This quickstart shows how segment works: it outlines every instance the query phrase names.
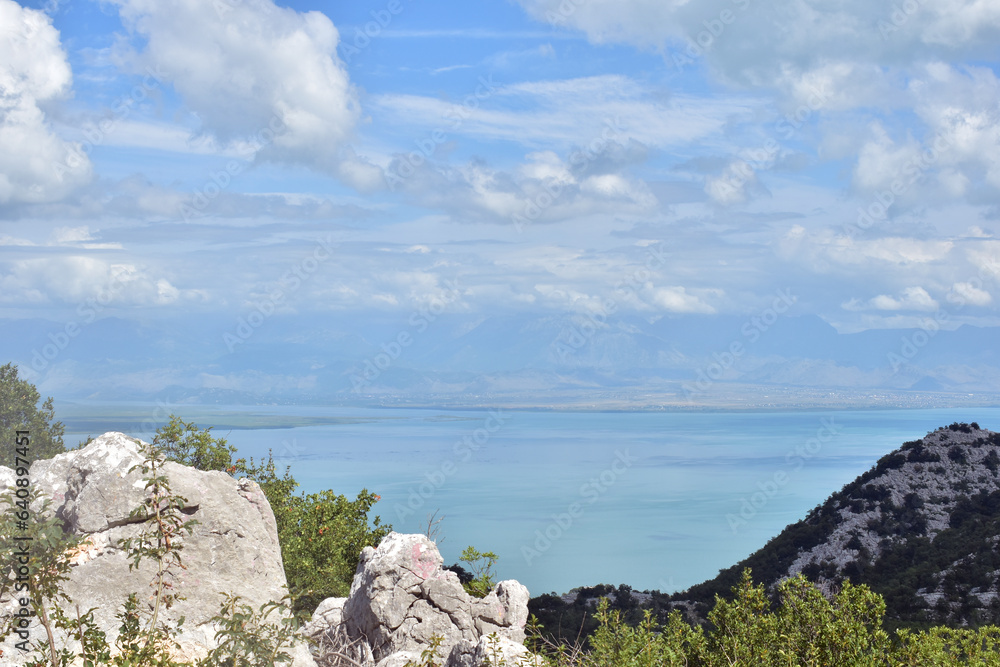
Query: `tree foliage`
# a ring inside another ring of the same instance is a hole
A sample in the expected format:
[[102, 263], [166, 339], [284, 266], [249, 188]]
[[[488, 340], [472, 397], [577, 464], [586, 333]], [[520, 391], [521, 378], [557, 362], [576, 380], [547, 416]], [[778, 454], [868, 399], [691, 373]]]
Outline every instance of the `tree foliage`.
[[14, 468], [14, 441], [17, 430], [29, 430], [31, 439], [31, 452], [30, 456], [32, 460], [50, 458], [66, 450], [63, 442], [64, 428], [63, 423], [54, 421], [53, 398], [49, 397], [39, 406], [40, 394], [32, 383], [19, 377], [17, 365], [9, 363], [0, 367], [0, 444], [0, 465]]
[[172, 414], [168, 423], [157, 431], [152, 444], [162, 450], [166, 459], [202, 470], [228, 471], [233, 464], [232, 455], [237, 451], [236, 447], [227, 444], [225, 439], [212, 437], [211, 427], [200, 431], [194, 422], [187, 423]]
[[598, 625], [585, 648], [548, 641], [533, 633], [533, 648], [544, 655], [549, 667], [739, 667], [943, 667], [947, 666], [990, 667], [1000, 666], [1000, 628], [991, 625], [977, 630], [937, 627], [921, 632], [902, 630], [893, 638], [883, 629], [885, 602], [866, 586], [846, 585], [830, 598], [801, 575], [780, 582], [774, 601], [762, 585], [755, 585], [749, 571], [744, 570], [730, 597], [717, 596], [706, 627], [686, 623], [678, 610], [670, 613], [664, 625], [656, 622], [650, 609], [637, 624], [627, 624], [619, 610], [611, 610], [607, 597], [599, 601], [594, 617]]

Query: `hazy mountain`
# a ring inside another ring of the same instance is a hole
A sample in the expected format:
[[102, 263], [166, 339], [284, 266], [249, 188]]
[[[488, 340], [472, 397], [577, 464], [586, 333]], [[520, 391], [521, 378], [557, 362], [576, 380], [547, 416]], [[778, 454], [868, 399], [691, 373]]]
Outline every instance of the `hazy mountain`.
[[817, 316], [783, 317], [769, 323], [732, 316], [696, 315], [656, 318], [618, 317], [600, 321], [583, 315], [535, 316], [509, 313], [486, 316], [447, 314], [432, 318], [417, 314], [405, 321], [389, 317], [356, 319], [333, 315], [320, 322], [278, 315], [253, 325], [223, 317], [203, 318], [194, 326], [158, 320], [140, 321], [107, 317], [88, 323], [80, 320], [70, 336], [66, 324], [39, 319], [0, 320], [0, 355], [24, 368], [43, 392], [66, 398], [147, 399], [162, 397], [245, 402], [354, 402], [476, 395], [534, 398], [568, 392], [632, 391], [658, 394], [666, 403], [693, 398], [699, 403], [730, 392], [735, 384], [795, 389], [874, 390], [977, 393], [1000, 392], [1000, 351], [994, 331], [965, 325], [953, 331], [873, 330], [843, 335]]

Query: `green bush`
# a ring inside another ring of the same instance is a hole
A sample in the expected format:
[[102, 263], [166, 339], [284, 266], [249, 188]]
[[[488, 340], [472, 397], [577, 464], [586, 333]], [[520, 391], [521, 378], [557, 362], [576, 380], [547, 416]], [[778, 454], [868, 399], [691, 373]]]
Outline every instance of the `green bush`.
[[864, 586], [852, 586], [849, 582], [830, 599], [800, 574], [777, 585], [777, 602], [773, 602], [762, 585], [754, 585], [749, 571], [744, 570], [731, 598], [717, 597], [706, 628], [687, 624], [676, 610], [670, 613], [665, 625], [659, 626], [648, 609], [639, 624], [630, 627], [618, 611], [610, 611], [607, 599], [600, 600], [595, 616], [599, 626], [589, 641], [589, 650], [541, 638], [534, 617], [529, 627], [532, 646], [553, 667], [731, 667], [936, 667], [941, 666], [1000, 667], [1000, 627], [990, 626], [978, 630], [939, 628], [917, 633], [902, 629], [892, 640], [882, 626], [886, 605], [880, 596]]
[[179, 417], [171, 414], [169, 423], [158, 430], [153, 440], [152, 444], [162, 450], [167, 459], [202, 470], [232, 471], [233, 466], [232, 455], [237, 451], [236, 447], [227, 444], [225, 438], [213, 439], [210, 428], [199, 430], [196, 424], [183, 422]]
[[489, 594], [495, 584], [495, 576], [493, 572], [493, 567], [499, 558], [494, 552], [480, 552], [470, 545], [461, 554], [460, 561], [467, 563], [471, 572], [472, 579], [463, 585], [466, 592], [475, 597], [482, 598]]

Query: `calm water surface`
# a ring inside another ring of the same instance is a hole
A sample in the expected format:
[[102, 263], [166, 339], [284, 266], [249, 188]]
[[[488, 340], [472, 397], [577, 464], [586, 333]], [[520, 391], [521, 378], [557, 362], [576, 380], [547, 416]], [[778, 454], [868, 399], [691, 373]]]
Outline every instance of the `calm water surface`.
[[[400, 532], [423, 532], [430, 512], [442, 514], [440, 549], [450, 564], [468, 544], [499, 554], [498, 575], [520, 580], [535, 594], [600, 583], [626, 583], [637, 589], [679, 590], [707, 579], [752, 552], [900, 444], [955, 421], [977, 421], [982, 427], [1000, 431], [1000, 409], [795, 412], [598, 413], [408, 409], [369, 409], [310, 407], [183, 406], [172, 411], [229, 439], [241, 456], [259, 458], [272, 450], [279, 465], [288, 465], [305, 492], [329, 489], [352, 496], [364, 487], [382, 496], [375, 511]], [[63, 411], [69, 442], [115, 429], [150, 440], [151, 406], [72, 406]], [[291, 423], [310, 424], [288, 428], [264, 428]]]

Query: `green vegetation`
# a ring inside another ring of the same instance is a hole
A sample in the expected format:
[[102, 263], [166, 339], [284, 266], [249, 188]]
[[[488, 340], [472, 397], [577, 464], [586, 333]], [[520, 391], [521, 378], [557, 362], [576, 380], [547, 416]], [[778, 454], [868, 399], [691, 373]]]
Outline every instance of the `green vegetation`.
[[199, 430], [196, 424], [183, 422], [178, 416], [171, 415], [168, 423], [157, 431], [152, 444], [162, 450], [167, 460], [173, 461], [202, 470], [229, 471], [233, 464], [232, 455], [237, 451], [236, 447], [227, 444], [225, 439], [213, 439], [210, 428]]
[[[54, 417], [53, 400], [50, 396], [39, 406], [40, 394], [32, 383], [19, 377], [17, 366], [10, 363], [0, 367], [0, 443], [14, 443], [16, 430], [29, 430], [31, 437], [31, 460], [49, 458], [65, 451], [63, 440], [64, 428], [62, 422], [53, 422]], [[0, 466], [14, 467], [14, 451], [12, 447], [5, 446], [0, 449]]]
[[463, 582], [463, 586], [467, 593], [481, 599], [490, 593], [496, 582], [493, 567], [499, 558], [494, 552], [480, 552], [470, 545], [461, 554], [460, 561], [469, 564], [471, 577], [469, 581]]
[[995, 667], [1000, 664], [1000, 628], [989, 626], [978, 630], [934, 628], [924, 632], [900, 631], [892, 637], [883, 628], [885, 602], [866, 586], [853, 586], [848, 582], [830, 600], [802, 575], [786, 580], [777, 586], [776, 599], [770, 599], [762, 585], [755, 585], [749, 571], [744, 571], [730, 598], [717, 597], [705, 627], [688, 624], [678, 611], [672, 611], [662, 625], [648, 609], [637, 624], [625, 623], [621, 610], [613, 610], [606, 597], [598, 603], [594, 617], [598, 627], [586, 644], [552, 640], [532, 630], [529, 647], [544, 656], [549, 667], [805, 667], [939, 667], [963, 665], [971, 667]]

